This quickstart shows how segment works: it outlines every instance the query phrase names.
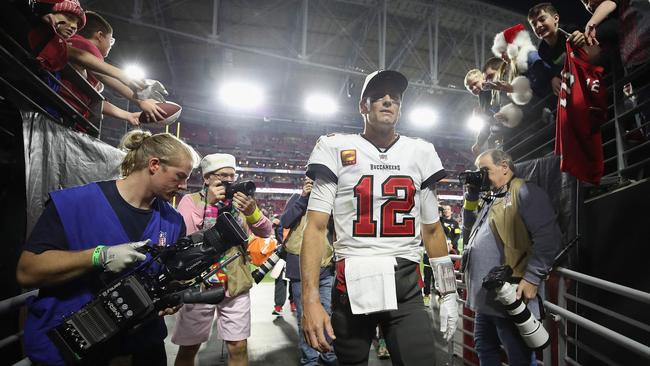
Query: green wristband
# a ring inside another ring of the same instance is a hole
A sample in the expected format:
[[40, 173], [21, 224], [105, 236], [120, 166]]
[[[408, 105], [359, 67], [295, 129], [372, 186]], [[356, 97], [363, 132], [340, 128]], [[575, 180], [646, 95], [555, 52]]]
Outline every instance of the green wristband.
[[102, 245], [98, 245], [94, 250], [92, 256], [92, 265], [95, 267], [102, 267], [101, 259], [101, 255], [102, 249], [105, 247]]

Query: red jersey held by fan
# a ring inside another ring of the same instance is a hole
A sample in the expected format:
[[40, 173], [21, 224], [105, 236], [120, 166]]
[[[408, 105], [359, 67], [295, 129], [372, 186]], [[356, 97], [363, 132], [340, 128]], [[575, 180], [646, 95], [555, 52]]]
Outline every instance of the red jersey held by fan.
[[562, 73], [562, 85], [558, 101], [556, 129], [555, 153], [561, 156], [560, 170], [567, 172], [580, 180], [598, 185], [603, 174], [604, 168], [602, 141], [600, 127], [607, 119], [607, 102], [606, 87], [602, 81], [603, 67], [589, 64], [586, 60], [586, 52], [579, 48], [575, 52], [567, 41], [567, 55]]

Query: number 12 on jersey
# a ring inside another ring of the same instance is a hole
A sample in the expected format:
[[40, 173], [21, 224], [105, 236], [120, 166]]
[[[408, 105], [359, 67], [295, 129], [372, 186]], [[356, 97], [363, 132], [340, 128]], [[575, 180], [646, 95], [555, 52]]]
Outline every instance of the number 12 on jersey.
[[[408, 218], [404, 218], [402, 223], [397, 223], [397, 213], [407, 214], [412, 210], [415, 205], [414, 196], [415, 198], [416, 189], [412, 178], [408, 176], [390, 176], [381, 184], [382, 196], [390, 197], [381, 205], [380, 226], [379, 224], [380, 237], [406, 237], [415, 235], [415, 219], [412, 217]], [[358, 237], [377, 237], [377, 222], [373, 218], [373, 213], [374, 205], [373, 198], [374, 176], [370, 175], [363, 175], [354, 187], [354, 195], [357, 200], [357, 216], [353, 223], [353, 236]], [[403, 199], [398, 197], [398, 193], [400, 190], [405, 192]]]

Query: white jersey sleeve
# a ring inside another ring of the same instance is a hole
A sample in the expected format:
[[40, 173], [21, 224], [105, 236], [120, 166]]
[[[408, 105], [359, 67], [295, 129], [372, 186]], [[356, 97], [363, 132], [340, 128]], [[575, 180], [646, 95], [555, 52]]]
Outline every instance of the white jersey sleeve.
[[420, 214], [421, 224], [431, 224], [439, 221], [439, 212], [438, 208], [439, 206], [436, 194], [432, 187], [426, 187], [421, 189], [420, 194]]
[[308, 202], [308, 210], [323, 212], [329, 214], [332, 212], [336, 194], [337, 186], [335, 182], [328, 180], [319, 179], [315, 181]]
[[307, 176], [315, 180], [324, 179], [335, 182], [338, 182], [338, 174], [339, 168], [337, 148], [335, 142], [335, 135], [329, 135], [327, 136], [321, 136], [318, 140], [309, 158], [307, 165]]
[[440, 159], [433, 145], [426, 141], [418, 139], [422, 153], [420, 156], [424, 157], [418, 161], [421, 176], [423, 180], [420, 188], [428, 187], [432, 187], [435, 183], [444, 178], [447, 174], [443, 167]]

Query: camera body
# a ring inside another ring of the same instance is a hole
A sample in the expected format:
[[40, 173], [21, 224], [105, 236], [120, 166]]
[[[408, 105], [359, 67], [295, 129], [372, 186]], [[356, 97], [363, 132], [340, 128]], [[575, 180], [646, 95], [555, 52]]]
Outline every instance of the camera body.
[[512, 277], [513, 272], [511, 267], [507, 265], [493, 267], [483, 280], [482, 287], [489, 291], [495, 291], [497, 300], [503, 305], [510, 318], [515, 324], [526, 345], [531, 349], [535, 350], [539, 350], [548, 346], [550, 342], [550, 338], [548, 333], [540, 322], [532, 314], [521, 299], [516, 299], [516, 293], [517, 285], [508, 282]]
[[[93, 299], [79, 310], [65, 317], [62, 323], [49, 331], [48, 336], [58, 348], [67, 364], [72, 364], [97, 356], [101, 357], [101, 352], [114, 340], [116, 335], [139, 325], [157, 316], [157, 311], [186, 302], [219, 302], [223, 297], [223, 291], [213, 291], [207, 296], [197, 296], [196, 290], [210, 274], [210, 268], [231, 246], [244, 244], [248, 237], [230, 213], [226, 212], [219, 215], [215, 226], [180, 239], [175, 245], [161, 248], [147, 247], [153, 257], [151, 261], [139, 267], [129, 275], [118, 280], [99, 292]], [[154, 262], [159, 262], [161, 270], [153, 276], [146, 269]]]
[[462, 185], [472, 185], [478, 187], [481, 192], [490, 191], [490, 183], [488, 173], [485, 169], [480, 169], [475, 171], [467, 171], [460, 173], [458, 177], [459, 181]]
[[222, 183], [226, 190], [225, 197], [227, 199], [232, 199], [236, 192], [240, 192], [248, 196], [254, 196], [256, 189], [254, 182], [250, 181], [245, 181], [234, 183], [223, 181]]

